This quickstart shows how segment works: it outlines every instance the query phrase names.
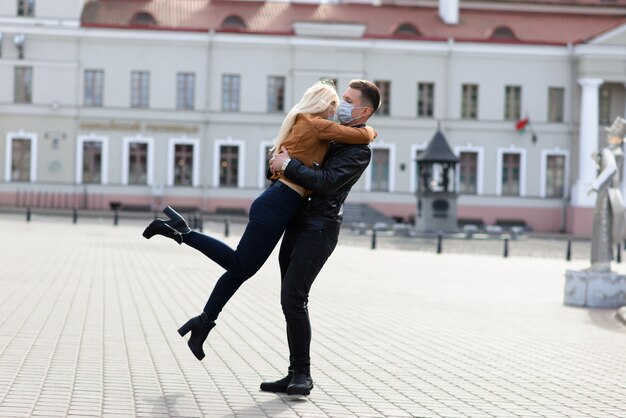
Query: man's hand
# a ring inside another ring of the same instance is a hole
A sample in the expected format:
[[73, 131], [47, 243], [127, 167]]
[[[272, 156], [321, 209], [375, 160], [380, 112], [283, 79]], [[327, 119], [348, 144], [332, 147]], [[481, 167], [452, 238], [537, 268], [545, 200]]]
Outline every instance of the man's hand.
[[282, 166], [284, 162], [290, 159], [289, 153], [285, 147], [281, 145], [281, 152], [270, 159], [269, 163], [270, 165], [270, 169], [273, 173], [277, 173], [282, 172]]

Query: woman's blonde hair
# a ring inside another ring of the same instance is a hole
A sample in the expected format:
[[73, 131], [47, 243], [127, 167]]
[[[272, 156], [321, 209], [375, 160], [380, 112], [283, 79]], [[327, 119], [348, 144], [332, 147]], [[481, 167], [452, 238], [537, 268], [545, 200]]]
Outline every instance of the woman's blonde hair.
[[283, 142], [288, 135], [295, 122], [297, 115], [302, 113], [313, 114], [318, 114], [324, 112], [333, 102], [336, 106], [339, 101], [339, 97], [334, 86], [328, 82], [321, 81], [316, 83], [306, 91], [301, 99], [287, 114], [282, 124], [277, 137], [274, 142], [274, 146], [269, 153], [276, 154], [280, 152], [280, 148]]

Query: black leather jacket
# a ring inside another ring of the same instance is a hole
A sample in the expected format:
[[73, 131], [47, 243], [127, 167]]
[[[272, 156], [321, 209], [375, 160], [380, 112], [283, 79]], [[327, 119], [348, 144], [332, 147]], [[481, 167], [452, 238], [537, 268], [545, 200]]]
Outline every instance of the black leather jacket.
[[332, 141], [321, 168], [311, 168], [294, 159], [289, 162], [284, 173], [285, 177], [313, 192], [291, 225], [306, 230], [322, 230], [329, 233], [338, 234], [343, 218], [343, 204], [352, 188], [369, 164], [371, 157], [371, 151], [369, 145], [348, 145]]

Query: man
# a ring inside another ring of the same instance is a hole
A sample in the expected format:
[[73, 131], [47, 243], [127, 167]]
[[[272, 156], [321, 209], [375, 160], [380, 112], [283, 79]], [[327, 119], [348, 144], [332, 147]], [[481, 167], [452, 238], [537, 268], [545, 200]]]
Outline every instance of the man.
[[[281, 303], [287, 326], [287, 337], [290, 354], [290, 364], [287, 376], [279, 380], [261, 383], [261, 390], [291, 394], [308, 395], [314, 386], [310, 373], [310, 354], [311, 328], [308, 312], [308, 295], [313, 281], [336, 246], [342, 218], [343, 204], [351, 188], [358, 180], [370, 162], [371, 152], [368, 145], [347, 145], [332, 141], [321, 168], [311, 168], [294, 159], [290, 159], [286, 149], [272, 159], [270, 163], [272, 172], [283, 171], [285, 177], [314, 192], [286, 231], [280, 248], [279, 259], [281, 271]], [[372, 82], [352, 79], [337, 110], [337, 117], [340, 123], [347, 126], [362, 127], [380, 106], [380, 92]]]

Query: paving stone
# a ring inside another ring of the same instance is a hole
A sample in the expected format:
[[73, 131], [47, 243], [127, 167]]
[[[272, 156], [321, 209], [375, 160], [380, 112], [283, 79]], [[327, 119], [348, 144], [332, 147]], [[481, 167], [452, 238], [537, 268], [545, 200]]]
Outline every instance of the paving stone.
[[[315, 388], [309, 398], [259, 392], [259, 382], [284, 375], [288, 361], [280, 299], [280, 277], [276, 250], [259, 273], [245, 284], [224, 310], [204, 349], [208, 357], [198, 363], [176, 331], [180, 325], [200, 311], [222, 269], [193, 249], [158, 236], [148, 241], [141, 237], [145, 222], [130, 222], [115, 226], [85, 222], [68, 229], [65, 223], [42, 219], [29, 223], [0, 214], [0, 227], [12, 240], [0, 240], [0, 252], [13, 262], [0, 265], [0, 416], [160, 416], [409, 417], [496, 417], [625, 416], [626, 385], [614, 383], [626, 381], [626, 351], [622, 350], [626, 326], [616, 321], [613, 310], [593, 310], [565, 307], [562, 303], [565, 269], [586, 269], [585, 260], [566, 261], [543, 254], [539, 257], [495, 257], [476, 251], [470, 255], [384, 248], [373, 251], [349, 237], [340, 244], [315, 283], [309, 303], [313, 328], [312, 357]], [[541, 240], [514, 243], [527, 246], [536, 254]], [[234, 233], [225, 242], [234, 247], [239, 237]], [[626, 267], [618, 264], [613, 267], [623, 275]], [[554, 251], [554, 243], [546, 243], [546, 252]], [[211, 233], [221, 240], [220, 228]]]

